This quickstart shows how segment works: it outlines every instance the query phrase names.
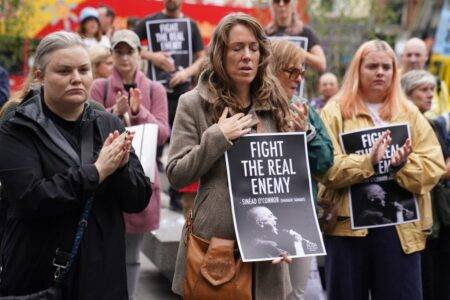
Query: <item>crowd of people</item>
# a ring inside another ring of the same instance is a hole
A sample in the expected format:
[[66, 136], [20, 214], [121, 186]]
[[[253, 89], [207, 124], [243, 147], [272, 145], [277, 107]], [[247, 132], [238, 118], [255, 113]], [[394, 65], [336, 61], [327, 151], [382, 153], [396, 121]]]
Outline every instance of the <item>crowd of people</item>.
[[[164, 10], [136, 22], [128, 29], [114, 29], [114, 11], [108, 7], [86, 7], [80, 12], [78, 33], [60, 31], [49, 34], [41, 40], [34, 54], [33, 65], [22, 90], [12, 97], [4, 81], [8, 73], [0, 67], [0, 179], [1, 186], [0, 217], [0, 297], [57, 293], [61, 299], [135, 299], [140, 266], [139, 256], [146, 233], [159, 228], [162, 190], [159, 171], [151, 184], [131, 146], [134, 136], [126, 127], [150, 123], [158, 125], [156, 165], [163, 171], [161, 157], [164, 146], [169, 146], [165, 171], [170, 184], [170, 207], [175, 210], [184, 210], [186, 221], [180, 241], [172, 286], [173, 292], [187, 299], [304, 299], [313, 258], [309, 256], [294, 259], [276, 244], [276, 218], [267, 207], [257, 206], [249, 215], [254, 224], [254, 246], [279, 257], [274, 260], [240, 264], [231, 274], [227, 270], [239, 257], [233, 220], [224, 154], [241, 137], [250, 133], [305, 132], [314, 199], [322, 227], [326, 250], [324, 284], [328, 299], [450, 299], [450, 103], [447, 84], [425, 70], [429, 54], [424, 42], [418, 38], [408, 39], [399, 60], [389, 44], [381, 40], [366, 41], [355, 52], [341, 85], [336, 75], [328, 71], [324, 51], [315, 32], [299, 19], [293, 0], [272, 0], [273, 20], [265, 28], [253, 17], [238, 12], [225, 16], [216, 26], [206, 49], [196, 22], [183, 14], [181, 0], [164, 0]], [[352, 229], [349, 190], [373, 177], [393, 139], [389, 130], [384, 130], [367, 154], [348, 154], [342, 147], [340, 134], [365, 129], [369, 130], [400, 123], [408, 124], [409, 138], [389, 155], [389, 173], [399, 186], [413, 195], [418, 207], [417, 222], [402, 222], [412, 217], [410, 207], [400, 202], [386, 202], [390, 192], [375, 183], [366, 186], [363, 193], [369, 204], [356, 219], [363, 223], [384, 224], [402, 221], [397, 225], [359, 229]], [[192, 57], [188, 65], [181, 65], [170, 52], [153, 51], [142, 44], [149, 38], [148, 21], [189, 19], [189, 41]], [[321, 74], [317, 88], [318, 98], [306, 99], [298, 93], [308, 67]], [[204, 264], [197, 271], [192, 239], [200, 239], [207, 255], [222, 257], [209, 266]], [[306, 37], [308, 46], [303, 49], [288, 39], [271, 37]], [[292, 235], [293, 248], [300, 252], [302, 237], [297, 232], [282, 233]], [[225, 260], [221, 246], [232, 245], [232, 255]], [[206, 280], [196, 280], [206, 272]]]

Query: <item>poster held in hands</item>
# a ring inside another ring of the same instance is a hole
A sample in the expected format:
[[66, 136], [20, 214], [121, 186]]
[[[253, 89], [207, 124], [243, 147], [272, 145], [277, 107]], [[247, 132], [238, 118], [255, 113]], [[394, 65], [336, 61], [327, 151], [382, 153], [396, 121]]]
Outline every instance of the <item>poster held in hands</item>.
[[135, 153], [138, 157], [140, 161], [146, 176], [149, 177], [151, 182], [154, 183], [155, 178], [156, 166], [156, 155], [157, 145], [158, 129], [158, 125], [149, 123], [128, 127], [126, 129], [135, 133], [132, 143]]
[[390, 160], [394, 152], [403, 146], [406, 141], [410, 136], [409, 128], [407, 124], [396, 124], [387, 126], [366, 129], [340, 134], [341, 146], [346, 154], [369, 154], [375, 141], [381, 136], [384, 131], [390, 130], [392, 140], [380, 162], [374, 166], [375, 174], [369, 178], [357, 184], [353, 185], [349, 188], [349, 200], [352, 229], [360, 229], [387, 226], [417, 221], [419, 220], [419, 212], [416, 198], [414, 194], [401, 187], [394, 179], [394, 174], [390, 166]]
[[233, 218], [238, 244], [243, 261], [257, 261], [272, 260], [279, 257], [284, 252], [293, 257], [313, 256], [326, 254], [314, 206], [312, 192], [305, 133], [290, 133], [252, 134], [241, 137], [225, 154]]
[[[176, 68], [175, 72], [189, 67], [193, 61], [193, 54], [191, 40], [191, 24], [189, 19], [185, 18], [178, 19], [171, 19], [151, 20], [146, 22], [147, 36], [150, 52], [163, 52], [169, 54]], [[169, 89], [169, 84], [172, 74], [157, 68], [152, 62], [150, 66], [151, 72], [151, 79], [159, 82]]]

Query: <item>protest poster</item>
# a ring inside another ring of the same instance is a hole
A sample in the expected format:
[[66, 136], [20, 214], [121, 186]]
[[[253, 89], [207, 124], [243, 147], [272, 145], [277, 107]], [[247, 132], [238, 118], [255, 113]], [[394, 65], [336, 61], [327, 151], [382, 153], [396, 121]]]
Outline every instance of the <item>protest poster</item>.
[[349, 200], [351, 221], [352, 229], [358, 229], [388, 226], [417, 221], [419, 220], [419, 212], [416, 199], [414, 194], [401, 187], [394, 179], [394, 174], [390, 169], [390, 160], [393, 154], [398, 149], [403, 146], [408, 137], [410, 137], [410, 133], [408, 124], [394, 124], [388, 126], [378, 127], [343, 133], [340, 134], [341, 146], [346, 154], [369, 154], [375, 141], [381, 136], [384, 131], [390, 130], [392, 140], [380, 162], [374, 166], [375, 174], [369, 178], [357, 184], [353, 185], [349, 188]]
[[[305, 51], [307, 52], [308, 46], [308, 39], [307, 37], [293, 36], [272, 36], [268, 38], [272, 40], [282, 39], [286, 39], [295, 44]], [[296, 95], [302, 97], [304, 92], [304, 86], [305, 80], [303, 79], [297, 89], [297, 91]]]
[[239, 138], [226, 153], [226, 161], [228, 180], [234, 225], [240, 251], [243, 261], [257, 261], [272, 260], [284, 252], [293, 257], [300, 257], [322, 255], [326, 255], [313, 202], [310, 173], [307, 151], [306, 133], [292, 133], [250, 134]]
[[[191, 24], [189, 19], [185, 18], [178, 19], [170, 19], [150, 20], [146, 22], [147, 36], [150, 51], [155, 52], [164, 52], [170, 55], [177, 69], [176, 71], [189, 67], [192, 63], [193, 59], [191, 36]], [[150, 68], [152, 80], [161, 82], [167, 89], [172, 75], [158, 68], [151, 62]]]
[[135, 153], [138, 157], [140, 161], [146, 176], [149, 177], [151, 182], [154, 183], [155, 178], [156, 166], [156, 155], [157, 145], [158, 129], [158, 125], [148, 123], [139, 125], [128, 127], [126, 129], [135, 133], [132, 143]]

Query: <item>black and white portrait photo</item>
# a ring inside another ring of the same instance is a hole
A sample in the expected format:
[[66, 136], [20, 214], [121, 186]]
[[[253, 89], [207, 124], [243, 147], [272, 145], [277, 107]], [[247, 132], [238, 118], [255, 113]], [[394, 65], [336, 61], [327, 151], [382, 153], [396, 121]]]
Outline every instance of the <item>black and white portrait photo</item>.
[[278, 218], [270, 209], [264, 206], [255, 206], [248, 210], [246, 215], [248, 223], [248, 238], [243, 242], [248, 244], [248, 249], [247, 258], [276, 257], [285, 252], [291, 256], [300, 257], [305, 256], [306, 253], [318, 249], [317, 243], [311, 242], [303, 237], [302, 234], [291, 228], [278, 228]]
[[392, 182], [385, 182], [381, 183], [375, 183], [352, 186], [352, 193], [357, 199], [361, 199], [363, 201], [352, 201], [352, 209], [355, 227], [374, 227], [378, 225], [400, 224], [417, 219], [417, 209], [415, 206], [415, 199], [406, 197], [395, 197], [398, 199], [393, 199], [393, 194], [390, 193], [393, 187]]

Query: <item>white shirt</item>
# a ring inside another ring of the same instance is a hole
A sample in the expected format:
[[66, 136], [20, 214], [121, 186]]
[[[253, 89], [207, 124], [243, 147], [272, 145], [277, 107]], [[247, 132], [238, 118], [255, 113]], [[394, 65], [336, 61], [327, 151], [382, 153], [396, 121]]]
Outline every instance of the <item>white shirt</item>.
[[96, 41], [98, 40], [94, 38], [83, 38], [83, 41], [85, 45], [89, 48], [94, 45], [98, 44], [107, 48], [111, 48], [111, 44], [109, 39], [107, 36], [103, 35], [100, 41]]
[[390, 124], [382, 119], [381, 118], [379, 112], [380, 110], [383, 105], [383, 103], [373, 103], [365, 102], [365, 105], [376, 127], [386, 126]]

